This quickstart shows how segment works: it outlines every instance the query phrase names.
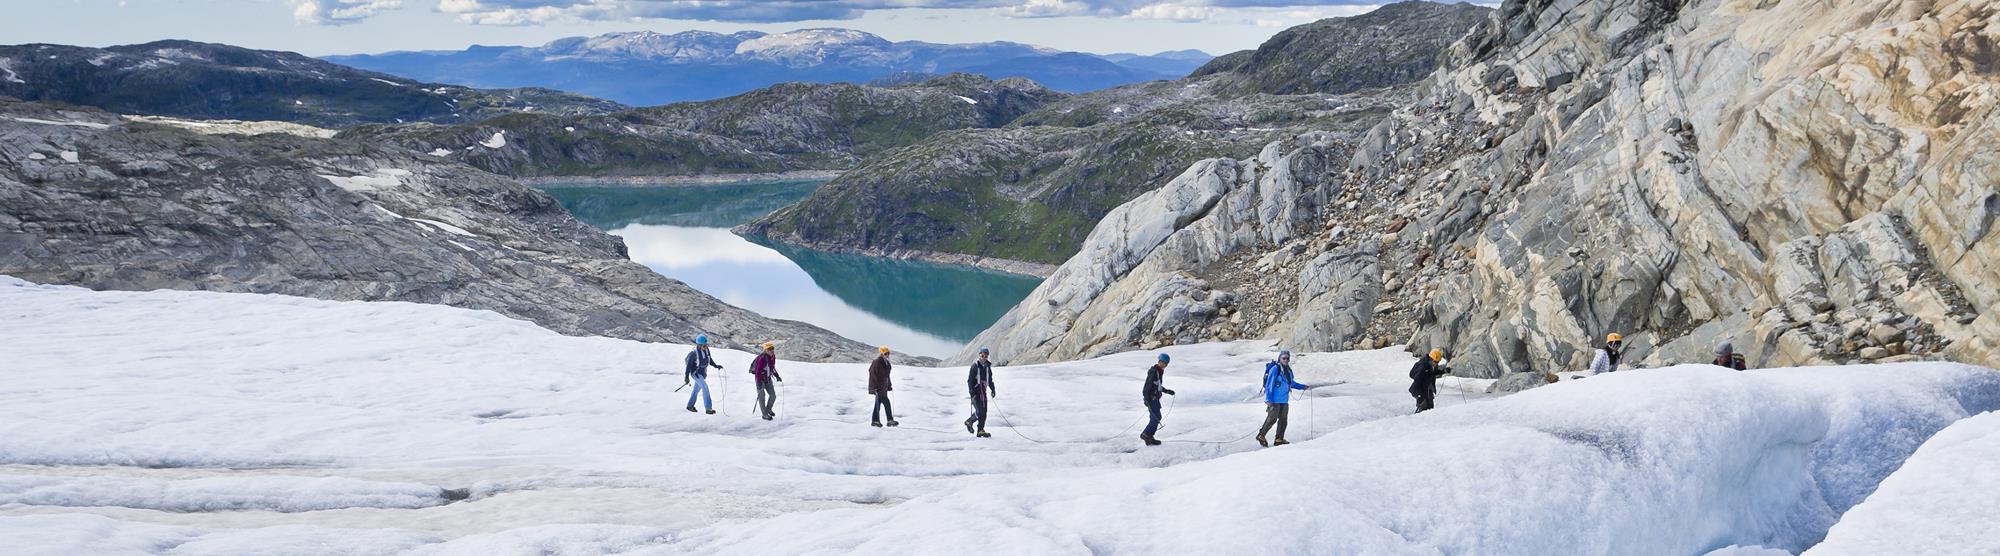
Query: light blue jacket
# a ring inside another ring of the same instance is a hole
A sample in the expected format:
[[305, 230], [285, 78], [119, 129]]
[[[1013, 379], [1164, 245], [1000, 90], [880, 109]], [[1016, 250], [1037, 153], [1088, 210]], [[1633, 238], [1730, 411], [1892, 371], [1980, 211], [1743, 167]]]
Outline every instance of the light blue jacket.
[[1292, 370], [1288, 365], [1284, 365], [1274, 361], [1267, 364], [1263, 387], [1267, 403], [1278, 404], [1288, 404], [1291, 390], [1306, 390], [1307, 386], [1296, 381]]

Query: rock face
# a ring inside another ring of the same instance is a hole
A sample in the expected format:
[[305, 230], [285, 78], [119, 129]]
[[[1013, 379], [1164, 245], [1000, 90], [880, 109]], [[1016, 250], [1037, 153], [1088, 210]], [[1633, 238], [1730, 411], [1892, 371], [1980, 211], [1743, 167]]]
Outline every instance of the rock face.
[[625, 108], [617, 103], [548, 89], [509, 89], [485, 90], [424, 82], [347, 67], [288, 52], [264, 51], [189, 41], [160, 41], [142, 44], [96, 48], [41, 44], [0, 47], [0, 96], [94, 106], [120, 113], [194, 118], [293, 122], [325, 127], [344, 127], [362, 123], [429, 122], [458, 123], [525, 111], [555, 114], [601, 114]]
[[891, 88], [846, 84], [783, 84], [729, 98], [638, 109], [603, 115], [512, 114], [471, 124], [447, 126], [425, 124], [366, 126], [344, 131], [343, 138], [387, 142], [504, 175], [520, 177], [557, 176], [667, 176], [759, 173], [850, 168], [865, 156], [918, 142], [946, 130], [1003, 126], [1062, 94], [1020, 79], [995, 81], [974, 75], [959, 74]]
[[399, 149], [283, 134], [249, 136], [205, 135], [92, 110], [61, 109], [47, 104], [0, 101], [0, 273], [38, 282], [121, 290], [178, 289], [285, 294], [337, 300], [408, 301], [490, 310], [564, 333], [683, 343], [702, 333], [733, 349], [773, 339], [793, 358], [860, 361], [873, 355], [871, 348], [803, 323], [768, 319], [723, 303], [628, 260], [621, 240], [576, 221], [549, 196], [508, 179]]
[[1260, 93], [1279, 95], [1322, 93], [1344, 93], [1422, 80], [1436, 68], [1439, 55], [1466, 30], [1485, 20], [1491, 10], [1465, 3], [1445, 4], [1417, 1], [1391, 3], [1359, 16], [1328, 19], [1283, 30], [1254, 50], [1219, 58], [1196, 70], [1191, 76], [1227, 75], [1225, 89], [1239, 94]]
[[[1996, 7], [1984, 2], [1871, 0], [1825, 5], [1723, 1], [1595, 3], [1512, 0], [1453, 47], [1416, 102], [1397, 110], [1347, 150], [1280, 147], [1253, 160], [1198, 163], [1182, 180], [1229, 166], [1240, 189], [1252, 184], [1276, 197], [1183, 214], [1170, 226], [1105, 218], [1085, 250], [979, 340], [1019, 362], [1066, 358], [1210, 336], [1276, 338], [1288, 345], [1338, 345], [1368, 341], [1446, 347], [1461, 374], [1487, 377], [1582, 368], [1605, 332], [1624, 332], [1630, 361], [1642, 365], [1708, 361], [1714, 343], [1729, 339], [1755, 366], [1940, 357], [1989, 365], [2000, 363], [2000, 242], [1989, 232], [2000, 209], [2000, 169], [1990, 151], [2000, 142]], [[1350, 314], [1379, 287], [1369, 280], [1309, 282], [1342, 284], [1327, 302], [1301, 298], [1303, 270], [1376, 247], [1381, 299], [1360, 334], [1337, 336], [1346, 326], [1303, 328], [1292, 322], [1304, 315]], [[1175, 239], [1204, 228], [1309, 230], [1256, 245]], [[1162, 321], [1144, 300], [1229, 298], [1239, 310], [1180, 311], [1178, 322]], [[1278, 171], [1316, 187], [1263, 187]], [[1324, 177], [1304, 178], [1300, 166], [1326, 169]]]
[[[744, 227], [741, 231], [814, 248], [936, 259], [951, 254], [1055, 265], [1075, 253], [1092, 226], [1115, 206], [1165, 184], [1194, 161], [1217, 157], [1248, 157], [1272, 141], [1312, 130], [1357, 134], [1381, 119], [1392, 105], [1407, 101], [1408, 90], [1393, 87], [1423, 78], [1442, 48], [1473, 25], [1473, 18], [1463, 16], [1463, 25], [1439, 24], [1434, 12], [1484, 14], [1485, 8], [1407, 2], [1354, 18], [1330, 20], [1302, 28], [1256, 51], [1262, 61], [1305, 57], [1337, 65], [1296, 64], [1279, 67], [1239, 64], [1182, 80], [1128, 86], [1055, 100], [1002, 129], [961, 130], [876, 156], [829, 183], [805, 201]], [[1268, 94], [1245, 84], [1284, 77], [1284, 95]]]

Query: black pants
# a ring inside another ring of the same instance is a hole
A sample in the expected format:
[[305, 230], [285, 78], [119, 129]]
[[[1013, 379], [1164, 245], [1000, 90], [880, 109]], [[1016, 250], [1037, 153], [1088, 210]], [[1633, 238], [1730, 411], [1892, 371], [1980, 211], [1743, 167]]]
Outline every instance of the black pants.
[[757, 403], [760, 405], [762, 413], [765, 417], [773, 417], [775, 414], [773, 407], [777, 400], [777, 394], [775, 391], [773, 379], [768, 378], [764, 378], [756, 380], [757, 396]]
[[987, 420], [988, 410], [988, 402], [987, 397], [984, 392], [974, 391], [971, 398], [973, 414], [966, 422], [976, 424], [977, 429], [983, 431]]
[[871, 421], [880, 423], [882, 421], [881, 416], [886, 413], [889, 421], [895, 421], [887, 391], [883, 391], [875, 394], [875, 399], [873, 411], [871, 415]]
[[1275, 403], [1267, 403], [1267, 416], [1257, 436], [1261, 438], [1275, 426], [1276, 430], [1276, 439], [1283, 440], [1288, 423], [1289, 404]]
[[1149, 438], [1153, 437], [1157, 431], [1162, 418], [1161, 410], [1161, 406], [1158, 400], [1146, 400], [1145, 404], [1148, 410], [1149, 419], [1147, 425], [1142, 431], [1142, 437]]
[[1434, 393], [1420, 393], [1415, 395], [1416, 401], [1417, 412], [1421, 412], [1434, 409]]

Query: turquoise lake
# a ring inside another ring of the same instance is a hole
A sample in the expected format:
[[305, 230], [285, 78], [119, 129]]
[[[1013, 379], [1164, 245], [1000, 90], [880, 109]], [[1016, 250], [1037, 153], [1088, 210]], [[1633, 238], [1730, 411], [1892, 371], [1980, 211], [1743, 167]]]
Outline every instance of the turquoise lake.
[[729, 230], [804, 198], [822, 182], [776, 182], [719, 185], [630, 187], [555, 184], [542, 187], [582, 221], [625, 239], [631, 259], [727, 302], [770, 317], [807, 322], [860, 341], [918, 355], [945, 356], [957, 351], [1035, 289], [1040, 279], [961, 267], [819, 251], [740, 237]]

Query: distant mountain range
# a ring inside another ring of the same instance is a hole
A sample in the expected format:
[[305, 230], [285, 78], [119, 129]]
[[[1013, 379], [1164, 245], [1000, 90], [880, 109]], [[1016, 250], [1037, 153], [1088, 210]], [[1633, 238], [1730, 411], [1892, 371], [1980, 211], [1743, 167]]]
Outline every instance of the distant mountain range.
[[600, 114], [625, 108], [615, 103], [547, 89], [482, 90], [426, 82], [347, 67], [298, 54], [178, 40], [100, 48], [43, 44], [0, 46], [0, 96], [94, 106], [120, 113], [207, 119], [267, 120], [295, 122], [325, 127], [345, 127], [362, 123], [434, 122], [449, 123], [477, 121], [503, 114], [537, 112], [565, 115]]
[[1097, 55], [1062, 51], [1012, 42], [941, 44], [913, 41], [895, 42], [858, 30], [822, 28], [771, 34], [745, 31], [731, 34], [697, 31], [666, 34], [646, 31], [560, 39], [538, 47], [476, 46], [461, 51], [433, 51], [333, 56], [324, 59], [345, 65], [418, 79], [478, 87], [545, 87], [594, 96], [633, 105], [653, 105], [730, 96], [784, 82], [866, 83], [901, 74], [977, 73], [996, 79], [1023, 77], [1059, 91], [1081, 92], [1146, 81], [1180, 78], [1214, 58], [1202, 51], [1186, 50], [1149, 55], [1127, 54]]

